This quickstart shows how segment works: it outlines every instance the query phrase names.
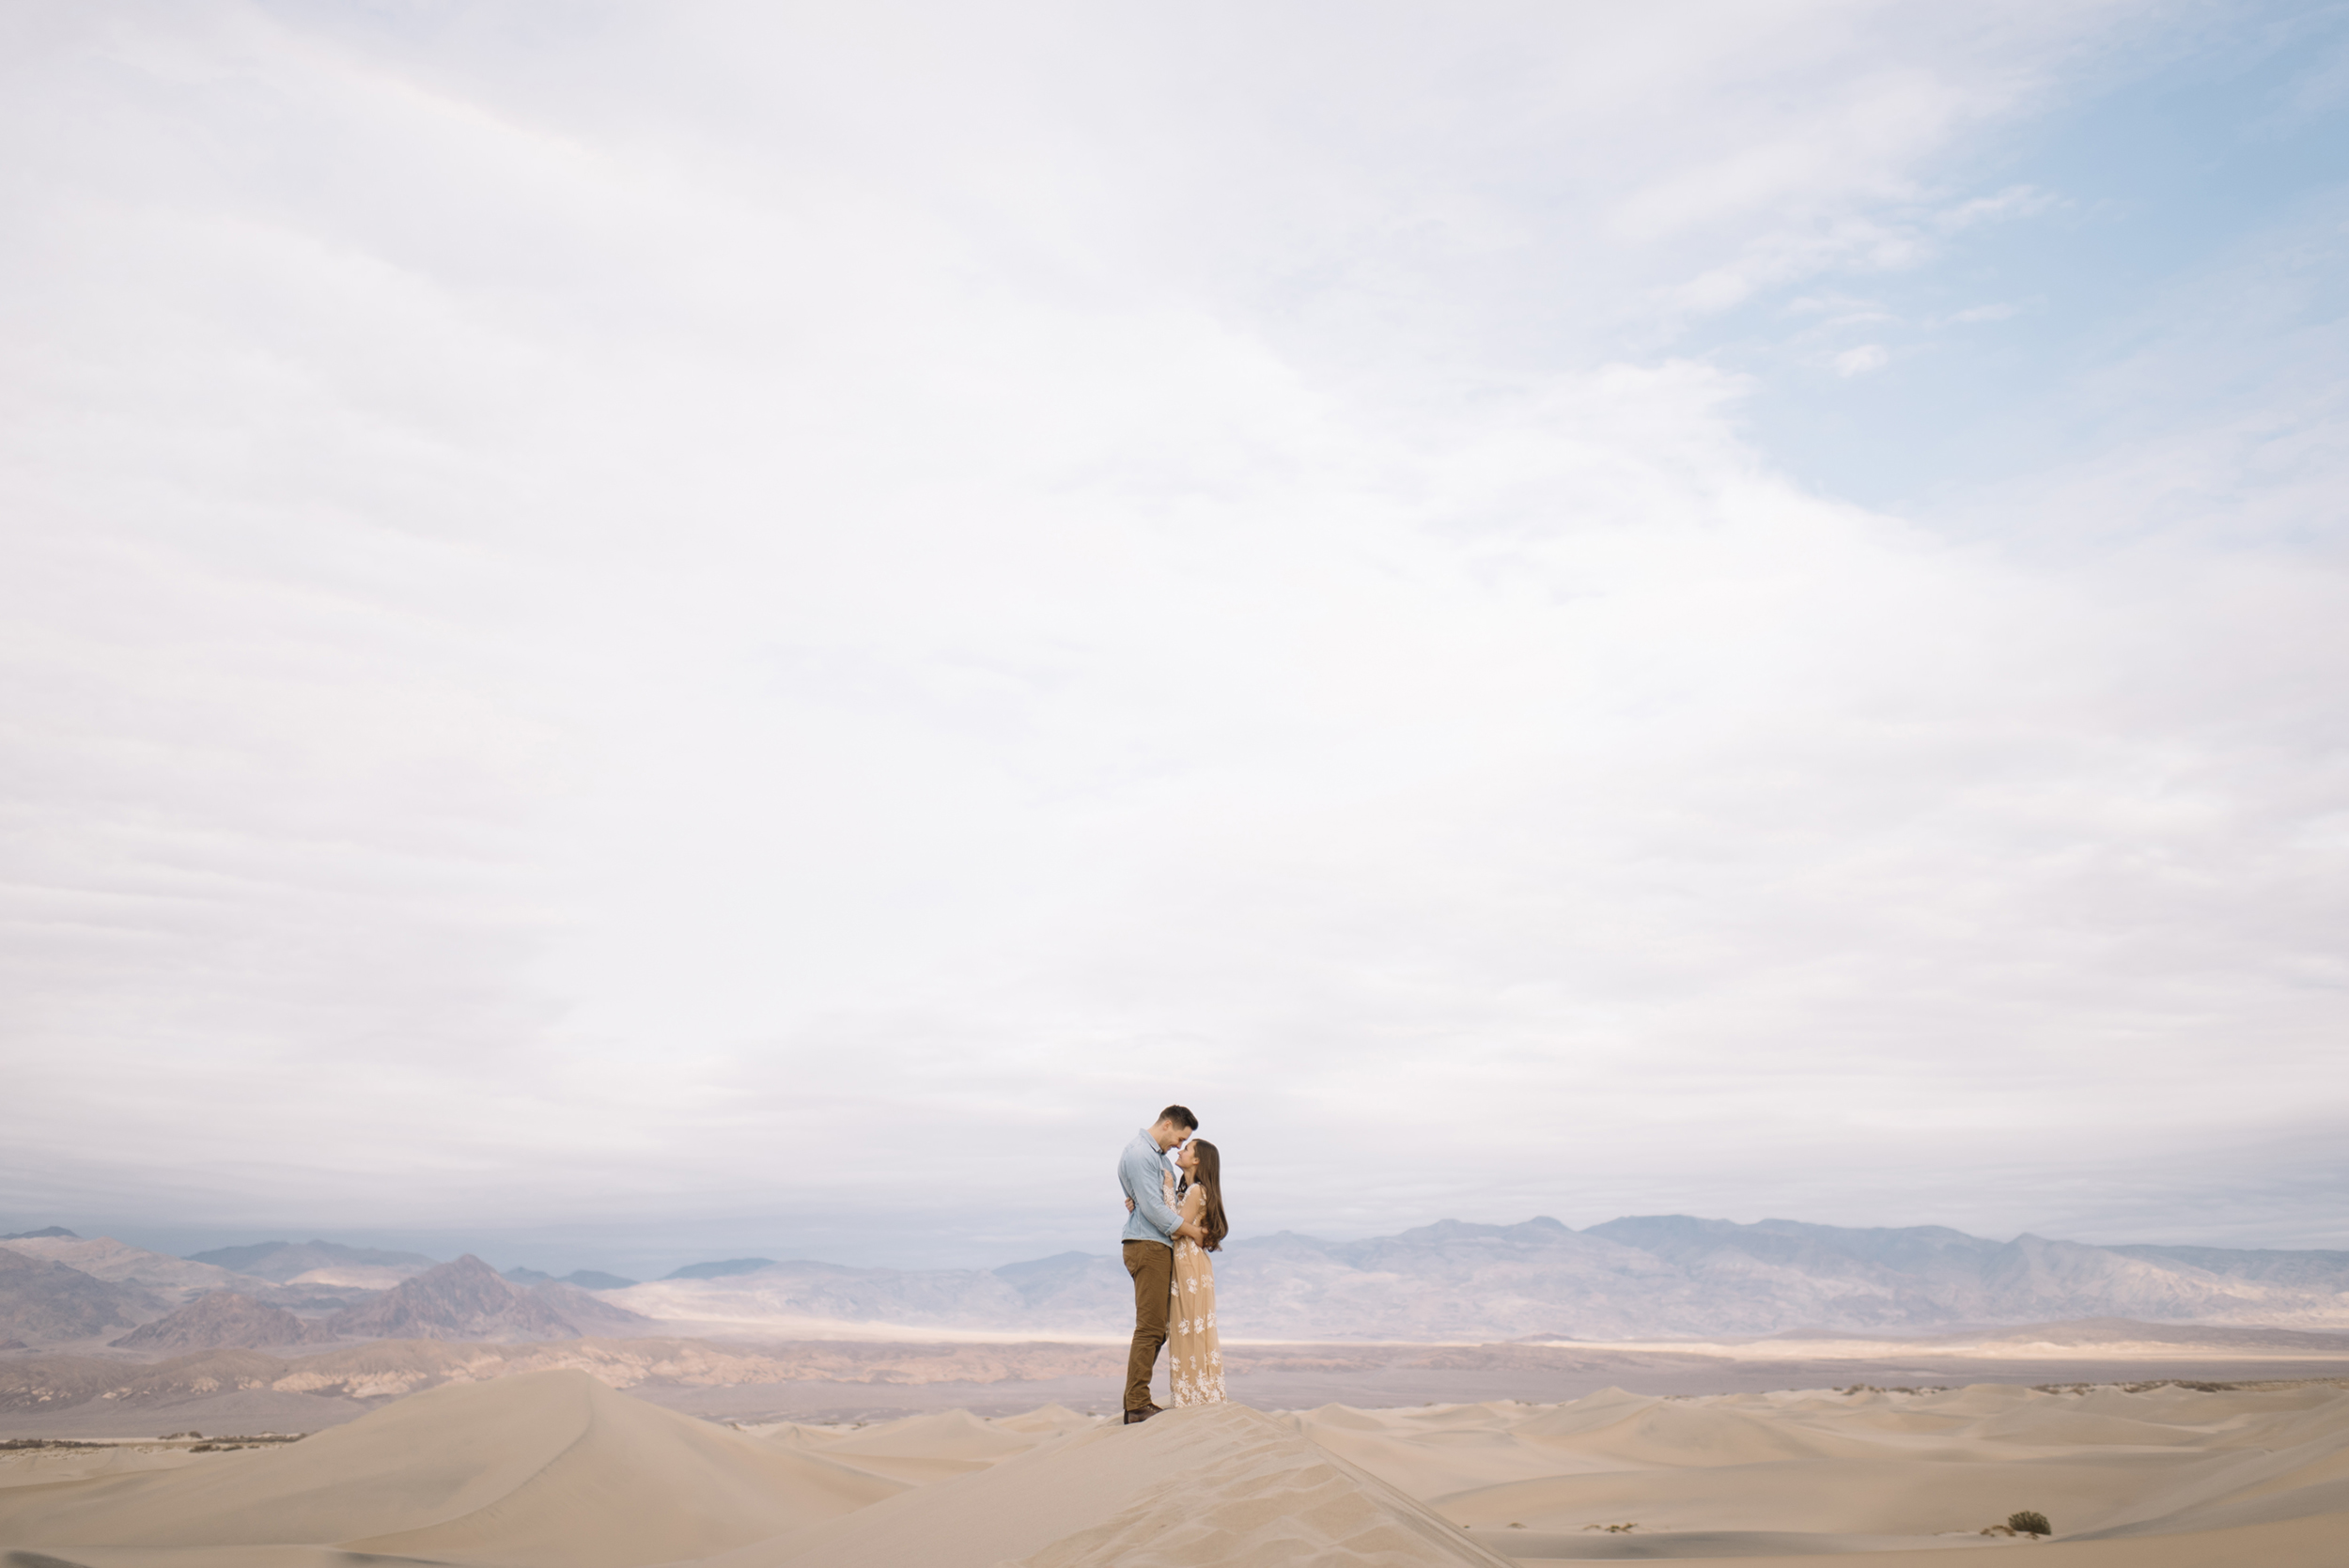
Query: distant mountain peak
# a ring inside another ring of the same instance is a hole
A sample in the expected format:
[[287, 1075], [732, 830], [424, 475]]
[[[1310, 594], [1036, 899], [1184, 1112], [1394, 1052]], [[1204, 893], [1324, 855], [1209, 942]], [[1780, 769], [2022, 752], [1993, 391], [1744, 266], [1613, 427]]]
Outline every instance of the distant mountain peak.
[[301, 1243], [276, 1240], [219, 1249], [189, 1255], [189, 1261], [209, 1264], [236, 1272], [284, 1283], [319, 1268], [383, 1267], [409, 1270], [428, 1268], [438, 1261], [421, 1253], [350, 1246], [319, 1238]]
[[575, 1338], [600, 1331], [630, 1333], [656, 1327], [653, 1320], [599, 1300], [573, 1286], [549, 1280], [524, 1287], [508, 1280], [477, 1256], [468, 1253], [402, 1281], [366, 1305], [336, 1313], [326, 1325], [335, 1337], [473, 1340]]
[[594, 1269], [577, 1269], [568, 1276], [556, 1277], [537, 1269], [520, 1265], [504, 1271], [504, 1278], [517, 1284], [531, 1285], [552, 1282], [567, 1284], [592, 1291], [609, 1291], [631, 1287], [640, 1281]]
[[558, 1281], [590, 1291], [603, 1292], [630, 1288], [640, 1281], [595, 1269], [577, 1269]]
[[84, 1339], [117, 1329], [126, 1329], [169, 1310], [157, 1295], [138, 1285], [101, 1280], [64, 1264], [0, 1246], [0, 1336], [46, 1341]]
[[209, 1294], [110, 1343], [116, 1347], [132, 1349], [268, 1348], [303, 1343], [325, 1336], [288, 1311], [257, 1301], [241, 1294], [223, 1291]]
[[1043, 1258], [1019, 1262], [999, 1266], [991, 1271], [998, 1276], [1010, 1278], [1054, 1272], [1083, 1265], [1097, 1254], [1072, 1250]]
[[774, 1265], [775, 1260], [765, 1258], [740, 1258], [722, 1261], [699, 1263], [683, 1266], [663, 1277], [667, 1280], [714, 1279], [753, 1272]]
[[0, 1241], [52, 1238], [73, 1239], [82, 1239], [78, 1234], [60, 1226], [50, 1227], [0, 1236]]

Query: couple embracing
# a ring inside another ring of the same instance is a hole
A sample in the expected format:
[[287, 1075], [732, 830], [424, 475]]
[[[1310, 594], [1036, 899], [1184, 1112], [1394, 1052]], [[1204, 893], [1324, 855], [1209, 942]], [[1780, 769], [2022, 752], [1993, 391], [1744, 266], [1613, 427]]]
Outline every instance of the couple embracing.
[[1123, 1234], [1123, 1257], [1135, 1289], [1135, 1321], [1124, 1402], [1126, 1424], [1139, 1423], [1160, 1411], [1152, 1400], [1151, 1386], [1159, 1351], [1170, 1343], [1170, 1380], [1176, 1406], [1225, 1402], [1210, 1257], [1228, 1233], [1220, 1184], [1220, 1155], [1214, 1144], [1196, 1137], [1197, 1120], [1188, 1108], [1174, 1104], [1127, 1146], [1117, 1167], [1129, 1217]]

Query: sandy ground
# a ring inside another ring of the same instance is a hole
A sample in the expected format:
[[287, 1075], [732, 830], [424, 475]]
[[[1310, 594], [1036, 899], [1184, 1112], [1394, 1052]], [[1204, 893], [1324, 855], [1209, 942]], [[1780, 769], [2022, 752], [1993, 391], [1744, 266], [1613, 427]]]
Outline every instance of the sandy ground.
[[[1056, 1405], [989, 1419], [957, 1409], [863, 1425], [786, 1421], [734, 1428], [664, 1410], [571, 1368], [435, 1387], [293, 1443], [197, 1454], [184, 1440], [0, 1452], [0, 1546], [8, 1568], [318, 1568], [431, 1562], [482, 1568], [615, 1568], [690, 1563], [717, 1568], [1169, 1568], [1475, 1564], [1638, 1558], [1859, 1565], [1917, 1560], [1917, 1553], [2030, 1551], [2034, 1561], [2115, 1568], [2335, 1568], [2349, 1558], [2349, 1390], [2328, 1382], [2228, 1390], [2101, 1388], [2052, 1392], [1996, 1383], [1929, 1392], [1811, 1390], [1663, 1397], [1608, 1389], [1564, 1403], [1492, 1402], [1282, 1413], [1234, 1405], [1171, 1412], [1133, 1429]], [[1980, 1532], [2023, 1508], [2046, 1514], [2058, 1533], [2046, 1543]]]

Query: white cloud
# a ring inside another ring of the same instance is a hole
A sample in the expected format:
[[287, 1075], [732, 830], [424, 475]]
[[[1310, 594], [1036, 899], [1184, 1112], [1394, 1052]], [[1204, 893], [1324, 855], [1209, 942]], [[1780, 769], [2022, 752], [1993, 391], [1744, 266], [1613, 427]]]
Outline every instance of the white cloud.
[[1664, 331], [1674, 305], [1918, 245], [1919, 165], [2030, 96], [2097, 12], [1817, 9], [1503, 14], [1485, 32], [1232, 13], [1222, 24], [1036, 10], [983, 38], [951, 13], [820, 12], [503, 13], [392, 37], [357, 12], [69, 13], [7, 114], [23, 243], [8, 253], [6, 613], [10, 1079], [23, 1192], [69, 1203], [381, 1226], [774, 1215], [906, 1250], [1085, 1241], [1105, 1147], [1171, 1094], [1217, 1125], [1261, 1221], [1355, 1231], [1434, 1217], [1805, 1203], [1812, 1216], [2002, 1224], [2107, 1211], [2052, 1190], [2169, 1147], [2239, 1149], [2278, 1113], [2318, 1117], [2340, 873], [2326, 751], [2277, 678], [2330, 676], [2341, 584], [2289, 559], [2212, 563], [2188, 550], [2052, 565], [1801, 493], [1738, 437], [1739, 382], [1702, 365], [1598, 349]]
[[1934, 214], [1933, 226], [1944, 233], [1954, 233], [1987, 223], [2002, 222], [2036, 215], [2066, 205], [2061, 197], [2029, 185], [2015, 185], [1990, 195], [1968, 199], [1952, 205]]

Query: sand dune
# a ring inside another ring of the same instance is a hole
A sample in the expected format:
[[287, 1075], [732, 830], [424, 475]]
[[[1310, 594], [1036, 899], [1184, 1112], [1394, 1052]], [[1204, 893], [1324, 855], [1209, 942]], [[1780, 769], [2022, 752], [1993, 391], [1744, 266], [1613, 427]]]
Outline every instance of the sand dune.
[[[1480, 1564], [1606, 1559], [1767, 1560], [1779, 1567], [1915, 1563], [1919, 1552], [2026, 1549], [2061, 1568], [2338, 1568], [2349, 1554], [2349, 1390], [2331, 1383], [2210, 1391], [2176, 1386], [2056, 1391], [1993, 1384], [1934, 1391], [1805, 1391], [1664, 1398], [1608, 1390], [1563, 1405], [1488, 1404], [1268, 1414], [1238, 1406], [1181, 1410], [1131, 1429], [1055, 1406], [989, 1421], [957, 1409], [864, 1426], [780, 1422], [736, 1431], [652, 1407], [572, 1369], [444, 1385], [285, 1448], [199, 1455], [139, 1446], [0, 1454], [0, 1542], [10, 1568], [348, 1568], [351, 1557], [501, 1568], [697, 1564], [709, 1568], [1153, 1568]], [[2048, 1514], [2058, 1537], [2038, 1545], [1979, 1532], [2024, 1508]]]
[[1171, 1412], [1137, 1429], [1102, 1424], [1052, 1439], [1023, 1456], [906, 1496], [800, 1536], [718, 1557], [710, 1568], [988, 1568], [1013, 1560], [1034, 1568], [1273, 1568], [1274, 1564], [1358, 1563], [1384, 1568], [1500, 1563], [1505, 1561], [1403, 1493], [1320, 1449], [1288, 1421], [1234, 1405]]
[[[1930, 1393], [1793, 1393], [1665, 1401], [1612, 1392], [1514, 1418], [1503, 1405], [1480, 1421], [1460, 1412], [1313, 1413], [1297, 1420], [1318, 1441], [1422, 1495], [1444, 1514], [1518, 1558], [1828, 1556], [1849, 1564], [1854, 1548], [1907, 1551], [1994, 1544], [1968, 1533], [2029, 1507], [2055, 1521], [2067, 1550], [2103, 1537], [2134, 1536], [2143, 1563], [2256, 1560], [2177, 1544], [2215, 1526], [2279, 1527], [2262, 1549], [2286, 1553], [2293, 1539], [2349, 1540], [2349, 1390], [2318, 1386], [2263, 1391], [2206, 1392], [2172, 1387], [2132, 1393], [2110, 1388], [2076, 1395], [1999, 1386]], [[1490, 1485], [1432, 1490], [1476, 1467], [1495, 1475]], [[1637, 1522], [1636, 1535], [1599, 1540], [1591, 1526]], [[1550, 1461], [1552, 1474], [1523, 1476], [1533, 1454]], [[2260, 1560], [2340, 1561], [2334, 1554]]]
[[553, 1370], [481, 1384], [448, 1384], [286, 1448], [226, 1452], [172, 1471], [0, 1490], [0, 1541], [16, 1547], [339, 1545], [351, 1550], [490, 1563], [558, 1563], [607, 1568], [701, 1556], [862, 1508], [902, 1489], [903, 1485], [629, 1399], [582, 1373]]
[[1050, 1430], [1033, 1433], [1008, 1431], [982, 1421], [960, 1409], [942, 1413], [916, 1416], [844, 1436], [833, 1434], [817, 1440], [809, 1429], [799, 1430], [794, 1446], [816, 1447], [836, 1464], [911, 1483], [925, 1483], [987, 1468], [1001, 1460], [1031, 1450], [1059, 1434]]

